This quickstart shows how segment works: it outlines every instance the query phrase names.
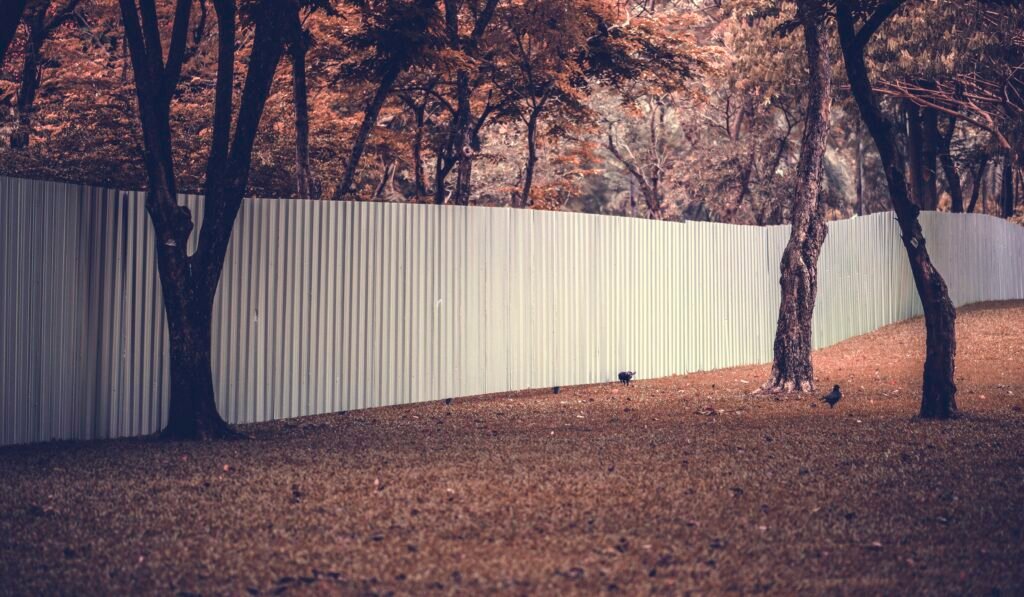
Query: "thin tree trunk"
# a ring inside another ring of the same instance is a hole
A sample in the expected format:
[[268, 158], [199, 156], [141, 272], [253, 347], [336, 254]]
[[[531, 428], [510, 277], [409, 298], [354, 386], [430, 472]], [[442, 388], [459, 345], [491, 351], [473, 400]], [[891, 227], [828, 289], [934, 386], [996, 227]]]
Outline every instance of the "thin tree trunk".
[[370, 134], [376, 123], [381, 110], [402, 69], [399, 63], [391, 63], [385, 70], [379, 83], [364, 112], [364, 117], [356, 136], [341, 182], [336, 189], [333, 198], [335, 200], [341, 200], [351, 192], [356, 172]]
[[922, 209], [933, 211], [938, 208], [938, 169], [937, 164], [940, 140], [937, 111], [931, 108], [923, 108], [921, 121], [922, 129], [921, 175], [922, 181]]
[[985, 175], [987, 164], [989, 159], [987, 155], [983, 155], [979, 161], [978, 168], [973, 178], [973, 182], [971, 199], [967, 211], [969, 213], [974, 213], [980, 193], [985, 183]]
[[296, 191], [299, 198], [310, 198], [314, 196], [309, 157], [309, 118], [308, 95], [306, 79], [306, 58], [307, 48], [306, 37], [308, 33], [300, 29], [296, 34], [296, 39], [290, 44], [293, 84], [293, 99], [296, 142], [295, 146], [296, 168]]
[[[956, 346], [955, 325], [956, 311], [949, 297], [947, 287], [941, 275], [931, 262], [918, 218], [919, 210], [910, 198], [906, 184], [903, 155], [896, 144], [891, 125], [880, 109], [872, 87], [864, 56], [865, 46], [873, 33], [884, 19], [884, 12], [874, 13], [883, 17], [869, 19], [860, 32], [856, 31], [854, 18], [849, 6], [842, 4], [836, 6], [837, 23], [847, 76], [860, 113], [872, 136], [880, 156], [901, 235], [924, 312], [926, 329], [926, 355], [922, 387], [921, 418], [950, 418], [956, 411], [956, 387], [954, 380]], [[899, 2], [886, 5], [885, 10], [894, 10], [899, 7]]]
[[375, 201], [381, 198], [384, 194], [386, 190], [390, 188], [390, 185], [393, 178], [396, 167], [396, 162], [393, 160], [386, 160], [382, 163], [384, 167], [381, 178], [372, 195], [371, 200]]
[[737, 197], [729, 214], [736, 214], [741, 207], [750, 189], [750, 184], [755, 164], [756, 156], [756, 145], [752, 143], [746, 162], [740, 171], [739, 190]]
[[457, 154], [457, 164], [455, 188], [452, 198], [452, 203], [459, 205], [469, 205], [473, 160], [473, 133], [471, 123], [471, 111], [469, 77], [468, 73], [464, 70], [457, 73], [457, 109], [455, 137], [455, 147]]
[[444, 148], [438, 148], [435, 163], [434, 203], [440, 205], [447, 203], [448, 199], [446, 184], [447, 176], [458, 161], [453, 158], [446, 156]]
[[920, 108], [910, 100], [904, 100], [904, 108], [907, 124], [907, 158], [910, 181], [910, 195], [914, 203], [923, 208], [924, 185], [922, 152], [923, 136]]
[[632, 217], [636, 217], [636, 210], [637, 204], [636, 200], [635, 183], [633, 178], [631, 176], [629, 184], [629, 193], [630, 215]]
[[856, 136], [857, 140], [856, 147], [856, 160], [855, 167], [856, 171], [855, 175], [856, 179], [856, 214], [860, 216], [864, 215], [864, 153], [862, 127], [860, 120], [858, 118], [856, 129]]
[[414, 112], [416, 125], [412, 147], [412, 156], [414, 173], [415, 199], [416, 203], [422, 203], [426, 195], [426, 189], [424, 168], [423, 161], [423, 140], [425, 129], [425, 104], [422, 106], [417, 106]]
[[1002, 167], [1000, 201], [1002, 217], [1007, 218], [1012, 217], [1015, 212], [1014, 176], [1013, 165], [1013, 160], [1011, 152], [1007, 151], [1004, 156], [1004, 159]]
[[168, 422], [162, 433], [165, 437], [187, 439], [221, 438], [237, 435], [218, 414], [214, 393], [211, 360], [211, 332], [212, 306], [231, 234], [247, 183], [254, 142], [273, 77], [284, 49], [285, 31], [279, 17], [292, 7], [272, 0], [256, 5], [251, 14], [256, 27], [235, 125], [235, 134], [231, 140], [235, 8], [233, 0], [214, 0], [220, 33], [213, 136], [207, 169], [203, 221], [196, 252], [189, 256], [185, 248], [194, 226], [189, 208], [177, 204], [170, 121], [170, 105], [184, 58], [191, 0], [177, 0], [170, 43], [164, 65], [155, 2], [151, 0], [119, 0], [126, 42], [129, 46], [143, 136], [143, 158], [148, 180], [146, 207], [155, 231], [157, 266], [168, 324], [171, 374]]
[[195, 293], [188, 305], [180, 305], [172, 301], [167, 310], [169, 337], [169, 353], [171, 396], [168, 412], [168, 421], [163, 433], [164, 437], [181, 438], [209, 438], [228, 437], [235, 435], [220, 415], [216, 406], [211, 357], [212, 301], [206, 292]]
[[950, 194], [951, 198], [951, 211], [954, 213], [962, 213], [964, 209], [962, 182], [955, 163], [950, 152], [951, 142], [955, 133], [956, 123], [956, 118], [951, 116], [949, 119], [949, 129], [945, 136], [940, 137], [941, 146], [939, 149], [939, 157]]
[[46, 13], [50, 2], [41, 2], [33, 7], [26, 16], [25, 21], [28, 34], [24, 50], [24, 60], [21, 76], [21, 82], [16, 102], [17, 124], [15, 129], [10, 138], [10, 146], [14, 149], [20, 149], [28, 147], [30, 138], [31, 122], [31, 117], [38, 87], [40, 82], [41, 52], [46, 35]]
[[528, 157], [524, 173], [524, 179], [521, 198], [521, 206], [525, 208], [531, 205], [531, 196], [534, 173], [537, 160], [537, 156], [536, 137], [539, 115], [541, 107], [537, 105], [531, 112], [527, 124]]
[[802, 24], [809, 67], [807, 114], [798, 167], [798, 181], [793, 197], [791, 235], [781, 261], [781, 301], [774, 345], [774, 360], [770, 379], [763, 389], [771, 391], [812, 391], [815, 387], [811, 360], [812, 340], [811, 325], [817, 290], [817, 262], [827, 231], [820, 202], [822, 162], [828, 139], [832, 95], [830, 75], [831, 61], [828, 49], [828, 38], [820, 16], [808, 0], [798, 2], [798, 14]]

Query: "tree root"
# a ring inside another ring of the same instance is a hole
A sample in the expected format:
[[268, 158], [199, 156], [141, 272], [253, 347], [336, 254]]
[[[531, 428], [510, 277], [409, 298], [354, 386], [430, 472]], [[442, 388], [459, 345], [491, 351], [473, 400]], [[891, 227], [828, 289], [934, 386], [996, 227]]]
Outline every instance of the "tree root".
[[803, 380], [799, 382], [789, 379], [776, 378], [767, 382], [759, 388], [753, 391], [751, 395], [759, 395], [768, 394], [775, 395], [780, 394], [803, 393], [810, 393], [814, 391], [814, 383], [808, 380]]

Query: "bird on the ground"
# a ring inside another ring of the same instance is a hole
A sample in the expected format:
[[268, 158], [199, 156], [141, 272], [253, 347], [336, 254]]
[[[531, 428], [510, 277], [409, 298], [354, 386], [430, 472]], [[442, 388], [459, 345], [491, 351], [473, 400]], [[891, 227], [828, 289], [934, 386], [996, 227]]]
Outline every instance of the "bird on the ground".
[[636, 372], [634, 371], [623, 371], [618, 374], [618, 378], [620, 382], [625, 385], [629, 385]]
[[450, 406], [453, 400], [452, 398], [446, 398], [445, 400], [444, 398], [444, 403], [446, 406]]
[[553, 394], [559, 394], [560, 392], [560, 386], [554, 386], [553, 389]]
[[834, 385], [833, 390], [828, 394], [822, 397], [821, 400], [826, 403], [830, 406], [830, 408], [834, 407], [836, 403], [838, 403], [842, 397], [842, 394], [839, 385]]

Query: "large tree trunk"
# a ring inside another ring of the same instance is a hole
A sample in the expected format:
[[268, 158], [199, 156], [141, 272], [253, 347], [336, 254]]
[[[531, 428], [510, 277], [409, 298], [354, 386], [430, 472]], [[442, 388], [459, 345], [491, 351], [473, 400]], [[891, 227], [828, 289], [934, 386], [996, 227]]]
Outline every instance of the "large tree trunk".
[[315, 194], [313, 186], [309, 158], [309, 117], [308, 96], [306, 80], [306, 54], [308, 46], [305, 37], [309, 34], [301, 29], [295, 33], [295, 38], [290, 45], [293, 81], [293, 98], [296, 144], [296, 191], [299, 198], [311, 198]]
[[0, 70], [3, 67], [7, 51], [20, 23], [26, 4], [26, 0], [0, 0]]
[[336, 189], [333, 198], [335, 200], [341, 200], [351, 192], [355, 177], [361, 157], [365, 150], [365, 146], [370, 134], [376, 123], [382, 108], [402, 69], [400, 64], [393, 62], [387, 66], [377, 87], [364, 112], [364, 117], [356, 136], [341, 182]]
[[299, 8], [283, 1], [267, 0], [256, 5], [251, 14], [255, 30], [232, 140], [232, 115], [235, 9], [234, 0], [213, 0], [218, 18], [218, 64], [211, 150], [207, 166], [203, 222], [196, 252], [189, 256], [185, 248], [194, 226], [190, 211], [177, 203], [170, 121], [170, 105], [184, 59], [191, 0], [177, 0], [166, 65], [163, 58], [155, 2], [147, 0], [119, 0], [131, 60], [143, 136], [143, 158], [148, 180], [146, 208], [154, 227], [158, 270], [168, 324], [171, 367], [169, 417], [163, 436], [181, 439], [207, 439], [238, 435], [220, 418], [214, 397], [211, 361], [211, 326], [213, 298], [217, 290], [230, 237], [247, 183], [254, 142], [273, 77], [284, 49], [286, 31], [281, 17]]
[[166, 438], [224, 438], [236, 435], [219, 414], [215, 400], [211, 362], [212, 346], [211, 342], [212, 300], [202, 296], [195, 296], [191, 305], [167, 309], [170, 344], [170, 368], [171, 398], [168, 414], [168, 421], [162, 433]]
[[[849, 5], [839, 4], [836, 11], [840, 43], [844, 56], [845, 67], [853, 96], [878, 150], [885, 173], [891, 199], [918, 293], [924, 310], [926, 329], [926, 349], [920, 414], [924, 418], [948, 418], [956, 412], [954, 373], [956, 348], [955, 323], [956, 313], [943, 278], [931, 262], [918, 218], [919, 210], [908, 194], [904, 169], [904, 157], [896, 143], [891, 124], [882, 112], [872, 88], [864, 57], [865, 45], [884, 20], [885, 12], [878, 12], [866, 22], [860, 33], [856, 31], [854, 18]], [[901, 3], [886, 4], [885, 11], [894, 11]]]
[[817, 287], [817, 262], [827, 231], [819, 201], [822, 162], [828, 139], [832, 98], [830, 74], [831, 66], [827, 35], [820, 16], [813, 9], [814, 4], [804, 0], [798, 3], [798, 13], [802, 24], [809, 67], [806, 119], [798, 168], [798, 180], [793, 199], [791, 235], [781, 261], [781, 301], [774, 347], [774, 359], [771, 377], [763, 389], [771, 391], [810, 391], [815, 388], [811, 359], [812, 341], [811, 326]]

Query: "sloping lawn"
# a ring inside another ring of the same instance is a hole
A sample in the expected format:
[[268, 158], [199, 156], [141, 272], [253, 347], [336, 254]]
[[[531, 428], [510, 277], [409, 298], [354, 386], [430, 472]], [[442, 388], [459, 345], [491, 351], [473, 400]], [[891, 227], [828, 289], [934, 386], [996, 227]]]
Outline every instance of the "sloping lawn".
[[839, 382], [846, 397], [832, 410], [809, 397], [781, 399], [749, 395], [768, 375], [765, 365], [652, 381], [511, 394], [317, 417], [249, 426], [250, 441], [190, 444], [135, 440], [0, 448], [0, 594], [200, 593], [204, 594], [443, 593], [678, 593], [689, 590], [794, 593], [1023, 593], [1024, 582], [1024, 302], [966, 308], [960, 312], [958, 368], [960, 420], [944, 423], [916, 422], [923, 346], [923, 320], [904, 322], [816, 353], [820, 395]]

